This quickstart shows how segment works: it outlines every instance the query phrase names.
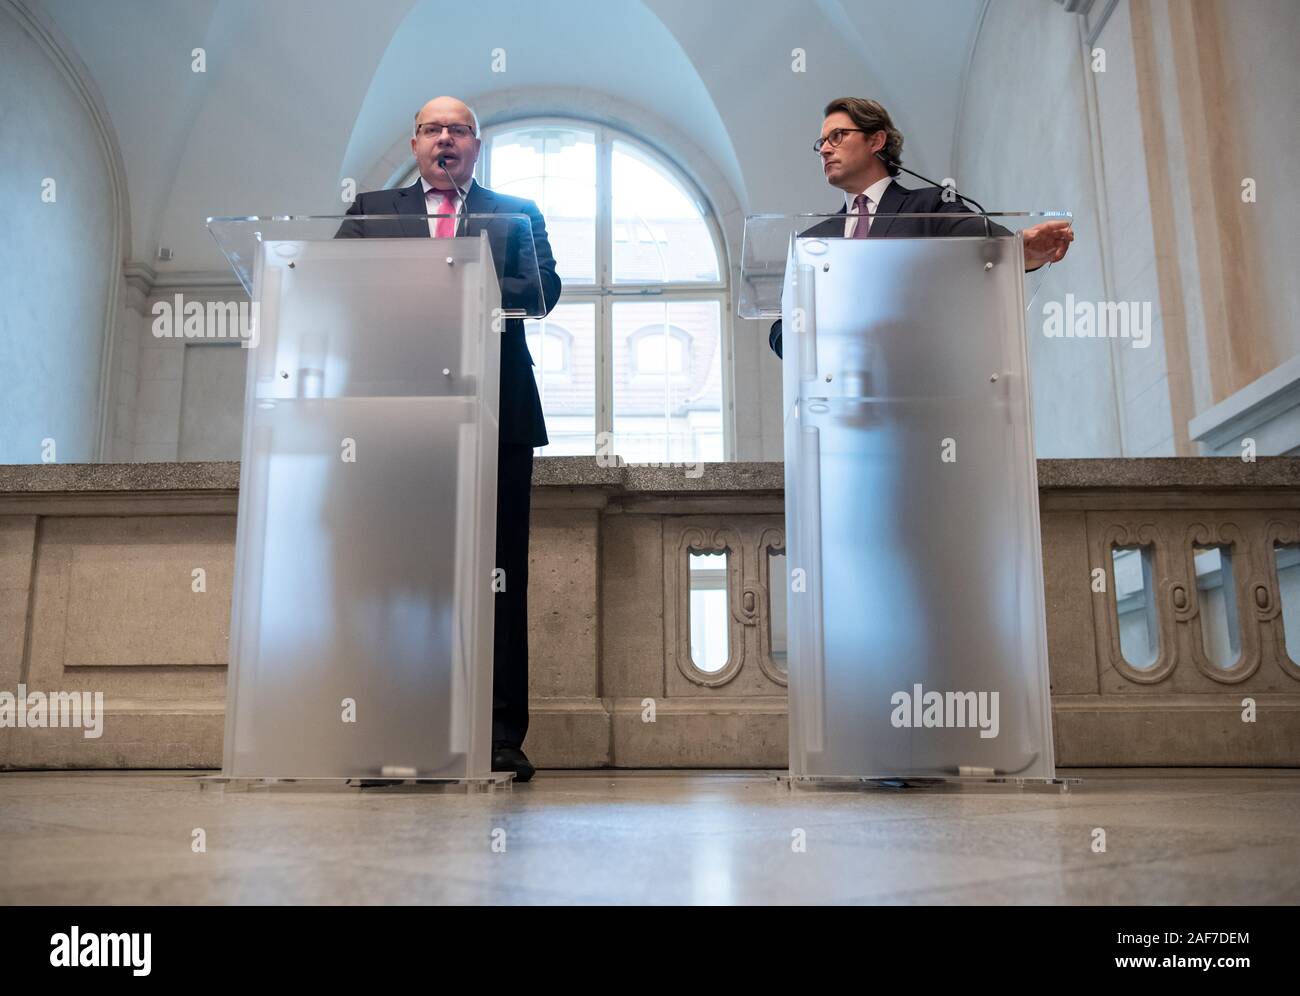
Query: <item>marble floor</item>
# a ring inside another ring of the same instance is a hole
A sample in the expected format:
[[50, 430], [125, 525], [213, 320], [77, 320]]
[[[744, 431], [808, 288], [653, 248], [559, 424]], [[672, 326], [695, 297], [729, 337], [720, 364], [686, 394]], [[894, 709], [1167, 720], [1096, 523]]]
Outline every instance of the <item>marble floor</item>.
[[[553, 904], [590, 903], [1224, 904], [1300, 902], [1300, 770], [1110, 770], [1061, 772], [1085, 780], [1066, 793], [1039, 790], [787, 789], [762, 772], [545, 772], [514, 790], [472, 795], [379, 792], [284, 793], [200, 791], [194, 773], [159, 772], [0, 773], [0, 904], [447, 903]], [[1093, 850], [1098, 827], [1105, 832], [1105, 852]], [[195, 850], [199, 829], [207, 849]]]

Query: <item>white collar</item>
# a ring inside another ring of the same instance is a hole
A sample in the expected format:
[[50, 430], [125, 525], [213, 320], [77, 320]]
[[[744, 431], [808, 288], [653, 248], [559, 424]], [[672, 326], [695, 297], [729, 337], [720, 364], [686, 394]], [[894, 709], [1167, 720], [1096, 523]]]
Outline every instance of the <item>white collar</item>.
[[[885, 191], [893, 181], [893, 176], [886, 175], [885, 177], [877, 181], [861, 192], [868, 198], [872, 206], [872, 213], [877, 209]], [[851, 213], [855, 198], [844, 192], [846, 207]]]
[[[427, 198], [429, 190], [434, 189], [431, 184], [421, 174], [420, 181], [423, 192]], [[469, 184], [465, 189], [466, 198], [475, 181], [471, 176]]]

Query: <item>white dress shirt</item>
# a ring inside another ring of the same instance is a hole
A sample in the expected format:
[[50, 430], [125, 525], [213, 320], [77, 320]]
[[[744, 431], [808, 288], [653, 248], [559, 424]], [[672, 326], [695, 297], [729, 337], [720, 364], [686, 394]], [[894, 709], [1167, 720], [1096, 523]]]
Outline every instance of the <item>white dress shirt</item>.
[[[867, 197], [867, 204], [868, 218], [866, 222], [869, 232], [872, 218], [877, 211], [881, 198], [888, 187], [893, 181], [893, 177], [887, 175], [861, 192]], [[850, 197], [846, 191], [845, 196], [847, 216], [845, 223], [844, 238], [853, 238], [859, 218], [854, 209], [853, 202], [856, 197]]]

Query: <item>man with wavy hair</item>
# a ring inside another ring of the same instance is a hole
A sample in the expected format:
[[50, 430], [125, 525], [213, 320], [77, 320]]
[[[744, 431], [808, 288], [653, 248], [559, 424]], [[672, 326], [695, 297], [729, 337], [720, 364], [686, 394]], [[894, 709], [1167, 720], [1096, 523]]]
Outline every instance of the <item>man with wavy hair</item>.
[[[803, 235], [846, 238], [931, 237], [986, 234], [986, 222], [969, 216], [973, 209], [947, 187], [906, 188], [896, 181], [902, 159], [903, 137], [880, 102], [864, 98], [848, 97], [834, 99], [826, 106], [820, 138], [814, 144], [828, 183], [844, 192], [843, 221], [829, 220], [812, 227]], [[1025, 229], [1022, 235], [1027, 272], [1062, 259], [1074, 237], [1069, 220], [1053, 220]], [[781, 357], [781, 322], [774, 322], [768, 339], [772, 350]], [[952, 219], [882, 217], [909, 214], [952, 214]], [[1004, 228], [994, 225], [993, 232], [1008, 234]]]

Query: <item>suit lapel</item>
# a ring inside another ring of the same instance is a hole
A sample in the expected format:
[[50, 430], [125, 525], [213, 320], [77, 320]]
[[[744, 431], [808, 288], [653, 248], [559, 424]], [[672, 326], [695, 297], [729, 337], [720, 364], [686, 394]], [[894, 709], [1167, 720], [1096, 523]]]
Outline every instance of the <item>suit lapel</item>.
[[[417, 178], [413, 185], [398, 190], [396, 198], [396, 213], [400, 215], [428, 215], [426, 200], [420, 178]], [[422, 218], [403, 217], [400, 223], [403, 236], [410, 237], [429, 237], [428, 223]]]
[[465, 199], [466, 203], [466, 214], [496, 213], [496, 200], [489, 191], [482, 187], [475, 181], [471, 179], [471, 183]]
[[[465, 198], [464, 211], [466, 215], [497, 213], [497, 206], [496, 198], [488, 191], [471, 178], [470, 185]], [[462, 234], [477, 235], [483, 224], [471, 222], [468, 218], [464, 223], [465, 230]]]
[[[882, 196], [876, 215], [895, 215], [902, 212], [908, 190], [900, 185], [896, 181], [890, 183]], [[873, 220], [868, 231], [868, 238], [875, 238], [886, 237], [897, 218], [891, 217], [882, 217]]]
[[[835, 218], [826, 218], [796, 235], [800, 238], [834, 238], [843, 236], [844, 222]], [[845, 215], [847, 209], [843, 207], [836, 213], [841, 217]]]

